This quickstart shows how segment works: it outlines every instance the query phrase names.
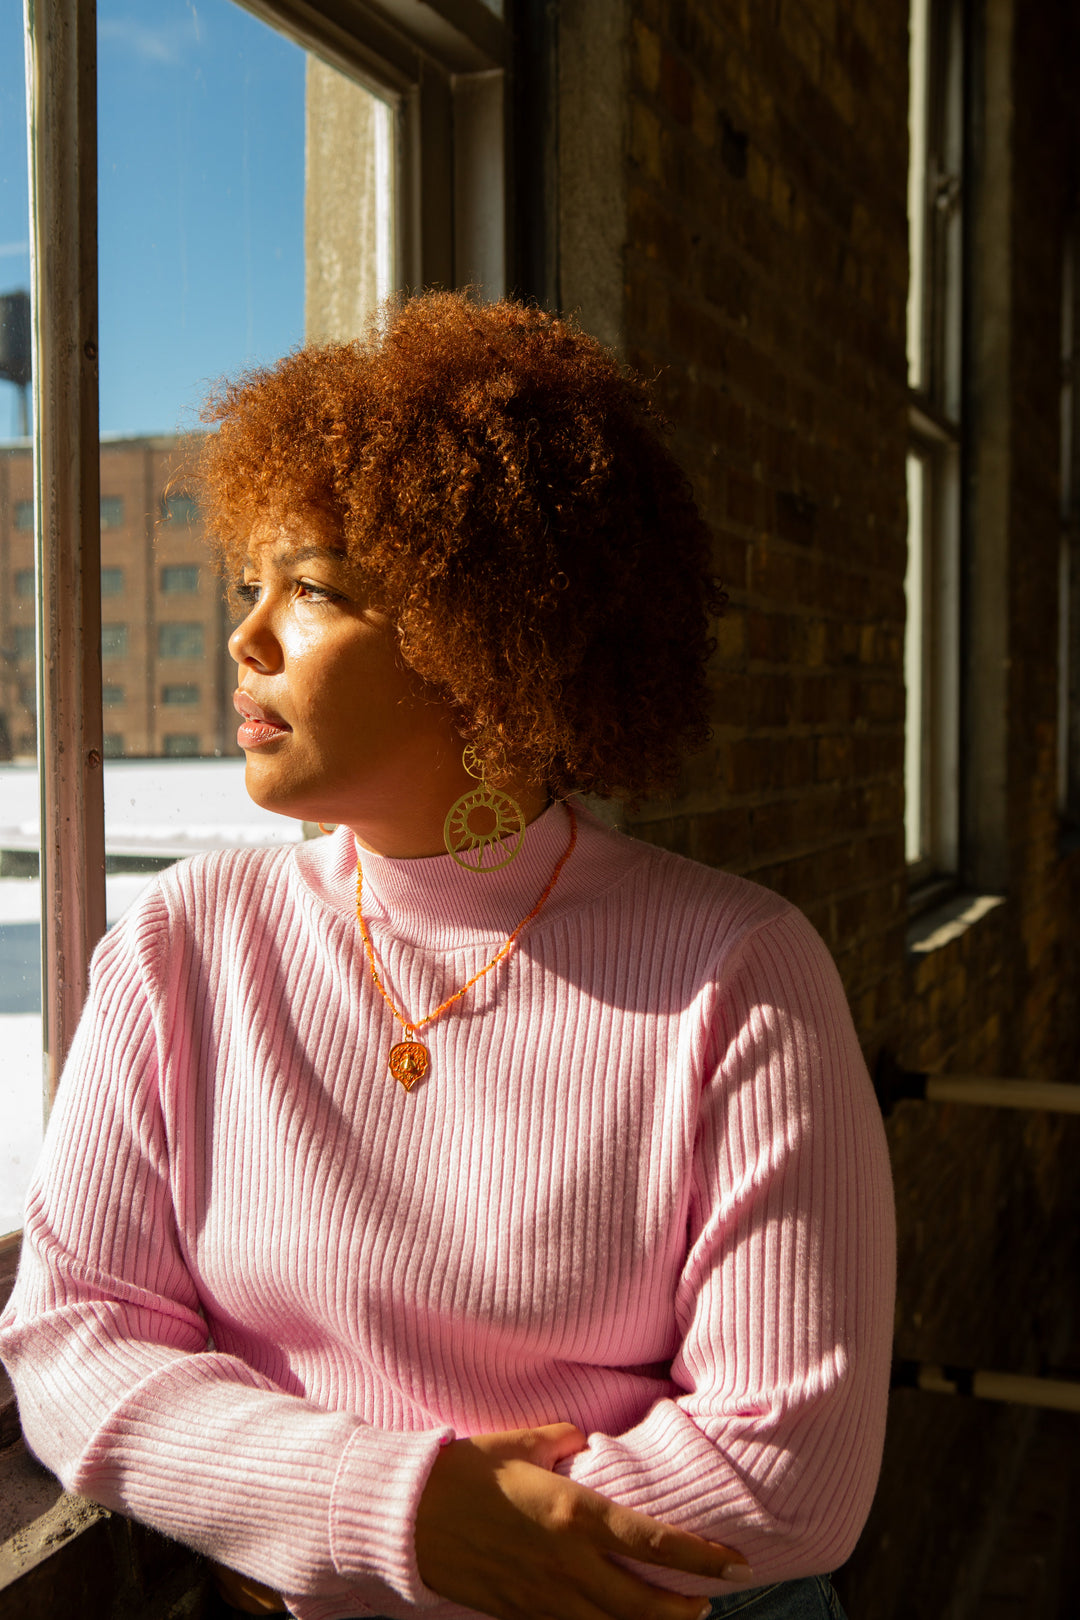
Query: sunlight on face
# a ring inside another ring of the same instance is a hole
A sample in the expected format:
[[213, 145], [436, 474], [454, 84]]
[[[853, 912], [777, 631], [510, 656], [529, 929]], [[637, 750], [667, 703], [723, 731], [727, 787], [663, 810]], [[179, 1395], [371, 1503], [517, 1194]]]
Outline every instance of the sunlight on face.
[[401, 660], [393, 625], [371, 605], [362, 581], [344, 554], [336, 526], [327, 514], [311, 509], [299, 516], [255, 528], [240, 594], [248, 613], [229, 639], [229, 649], [238, 666], [237, 707], [243, 718], [237, 737], [247, 756], [246, 784], [251, 797], [263, 807], [302, 819], [347, 822], [385, 814], [390, 805], [421, 789], [425, 775], [443, 768], [461, 754], [450, 708]]

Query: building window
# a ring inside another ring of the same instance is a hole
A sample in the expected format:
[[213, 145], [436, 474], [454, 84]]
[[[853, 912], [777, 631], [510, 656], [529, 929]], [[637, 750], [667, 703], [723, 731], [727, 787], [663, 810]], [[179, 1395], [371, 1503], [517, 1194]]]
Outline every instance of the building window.
[[34, 526], [34, 503], [32, 499], [25, 499], [14, 502], [14, 526], [17, 530], [30, 531]]
[[163, 741], [163, 751], [166, 756], [173, 757], [197, 757], [200, 753], [200, 740], [198, 734], [190, 733], [181, 734], [165, 734]]
[[126, 624], [104, 624], [102, 628], [102, 657], [107, 659], [124, 657], [128, 656], [129, 628]]
[[100, 574], [101, 584], [101, 593], [102, 597], [122, 595], [124, 590], [124, 570], [120, 567], [103, 567]]
[[177, 622], [160, 624], [158, 628], [158, 657], [163, 658], [202, 658], [204, 650], [204, 626], [200, 623]]
[[169, 706], [194, 705], [198, 703], [200, 696], [199, 687], [194, 683], [187, 684], [170, 684], [162, 686], [162, 703]]
[[35, 576], [33, 568], [17, 569], [14, 575], [15, 595], [20, 598], [33, 598], [35, 591]]
[[915, 885], [956, 873], [959, 865], [959, 804], [961, 454], [963, 444], [962, 259], [963, 151], [963, 0], [912, 0], [910, 12], [909, 213], [910, 274], [907, 319], [909, 405], [907, 610], [904, 659], [907, 695], [905, 765], [905, 839], [910, 881]]
[[100, 519], [102, 529], [120, 527], [124, 520], [124, 501], [122, 496], [101, 496], [100, 501]]
[[124, 756], [124, 738], [122, 734], [114, 733], [105, 733], [103, 737], [103, 750], [105, 758], [120, 758]]
[[193, 497], [184, 493], [166, 493], [162, 498], [162, 517], [164, 521], [176, 524], [191, 525], [198, 521], [198, 507]]
[[168, 594], [196, 593], [199, 585], [199, 566], [194, 564], [167, 565], [161, 569], [160, 586], [162, 592]]
[[102, 690], [103, 707], [121, 706], [125, 701], [125, 689], [122, 685], [110, 684], [104, 684]]
[[17, 661], [32, 661], [35, 657], [35, 627], [31, 625], [21, 625], [15, 627], [15, 652]]

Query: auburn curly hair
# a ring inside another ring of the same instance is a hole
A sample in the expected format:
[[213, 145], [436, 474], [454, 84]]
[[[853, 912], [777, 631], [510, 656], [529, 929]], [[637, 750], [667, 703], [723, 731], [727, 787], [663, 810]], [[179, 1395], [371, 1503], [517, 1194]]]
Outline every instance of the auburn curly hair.
[[427, 293], [387, 307], [364, 341], [310, 346], [220, 387], [201, 414], [219, 430], [201, 440], [195, 473], [216, 564], [229, 585], [238, 581], [255, 519], [321, 506], [337, 523], [348, 560], [369, 578], [375, 599], [396, 625], [403, 658], [461, 711], [461, 734], [493, 768], [513, 766], [560, 793], [576, 790], [635, 799], [671, 781], [683, 750], [706, 740], [709, 617], [724, 600], [710, 573], [710, 536], [641, 384], [594, 340], [561, 318], [509, 301], [479, 306], [460, 293]]

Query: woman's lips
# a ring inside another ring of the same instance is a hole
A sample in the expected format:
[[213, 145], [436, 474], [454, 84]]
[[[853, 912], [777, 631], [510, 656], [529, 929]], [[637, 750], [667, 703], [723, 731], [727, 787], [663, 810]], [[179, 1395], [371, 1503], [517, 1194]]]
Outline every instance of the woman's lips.
[[257, 748], [290, 731], [291, 727], [272, 711], [260, 705], [244, 691], [239, 689], [233, 693], [233, 706], [244, 719], [237, 732], [237, 743], [243, 749]]
[[276, 738], [287, 734], [291, 728], [254, 720], [246, 720], [237, 730], [237, 743], [243, 749], [256, 748]]

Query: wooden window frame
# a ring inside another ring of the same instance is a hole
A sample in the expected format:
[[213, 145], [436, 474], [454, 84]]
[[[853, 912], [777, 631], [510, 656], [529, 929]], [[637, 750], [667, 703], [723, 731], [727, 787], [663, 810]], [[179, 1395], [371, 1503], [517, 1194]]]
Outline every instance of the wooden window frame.
[[[909, 520], [909, 545], [916, 534], [922, 543], [920, 600], [909, 602], [905, 660], [911, 656], [910, 636], [920, 637], [922, 679], [917, 712], [907, 715], [910, 760], [913, 748], [920, 760], [917, 788], [909, 773], [906, 807], [909, 896], [914, 910], [938, 901], [959, 884], [962, 864], [962, 549], [967, 412], [965, 408], [965, 308], [966, 304], [965, 181], [968, 105], [966, 42], [968, 31], [965, 0], [914, 0], [912, 7], [912, 169], [909, 196], [912, 254], [909, 312], [909, 448], [923, 468], [924, 500], [918, 523]], [[915, 51], [921, 44], [925, 58], [921, 76], [915, 72]]]

